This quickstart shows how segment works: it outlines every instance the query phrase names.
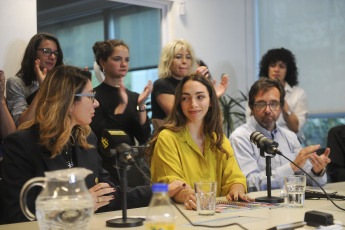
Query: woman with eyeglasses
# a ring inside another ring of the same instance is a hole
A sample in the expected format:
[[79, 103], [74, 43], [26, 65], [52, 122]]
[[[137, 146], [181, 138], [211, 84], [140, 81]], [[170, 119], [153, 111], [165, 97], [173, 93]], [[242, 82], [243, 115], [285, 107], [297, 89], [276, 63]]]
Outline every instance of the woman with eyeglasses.
[[8, 79], [6, 88], [8, 108], [17, 126], [24, 122], [33, 118], [37, 103], [37, 98], [36, 94], [43, 82], [47, 73], [48, 73], [55, 67], [63, 64], [63, 54], [58, 39], [53, 35], [46, 33], [38, 33], [32, 37], [27, 46], [22, 60], [20, 69], [16, 75]]
[[[75, 167], [81, 167], [89, 169], [94, 172], [86, 178], [86, 184], [94, 200], [94, 210], [105, 211], [121, 209], [120, 188], [112, 184], [109, 179], [109, 173], [101, 167], [101, 160], [97, 150], [97, 139], [89, 126], [99, 104], [94, 95], [91, 80], [91, 73], [76, 67], [62, 65], [49, 72], [41, 87], [37, 97], [37, 106], [33, 120], [24, 123], [19, 127], [19, 131], [8, 136], [4, 142], [4, 158], [3, 173], [4, 185], [6, 189], [4, 198], [7, 223], [27, 221], [21, 211], [18, 198], [22, 187], [26, 181], [34, 177], [44, 176], [44, 172]], [[128, 189], [128, 208], [147, 206], [151, 197], [151, 193], [145, 193], [137, 189]], [[29, 207], [33, 211], [34, 202], [38, 192], [28, 195]]]

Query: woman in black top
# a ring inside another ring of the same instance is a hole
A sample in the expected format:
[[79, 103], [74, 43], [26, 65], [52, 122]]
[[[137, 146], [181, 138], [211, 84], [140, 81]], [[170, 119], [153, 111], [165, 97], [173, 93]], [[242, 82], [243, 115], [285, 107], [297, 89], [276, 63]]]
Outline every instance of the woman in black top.
[[[190, 43], [182, 39], [178, 39], [170, 42], [163, 48], [158, 68], [159, 79], [155, 81], [151, 97], [152, 111], [152, 123], [155, 131], [164, 123], [164, 119], [169, 115], [172, 110], [175, 98], [175, 90], [180, 81], [186, 76], [195, 72], [199, 73], [207, 78], [209, 77], [208, 68], [204, 66], [200, 66], [196, 69], [196, 57], [193, 48]], [[224, 75], [219, 85], [215, 88], [218, 99], [224, 94], [228, 84], [228, 76]], [[212, 84], [215, 85], [215, 79]]]
[[[96, 61], [105, 76], [104, 82], [95, 88], [96, 98], [99, 102], [100, 106], [95, 111], [95, 115], [90, 126], [98, 138], [99, 146], [101, 146], [102, 133], [106, 129], [113, 129], [125, 131], [129, 138], [130, 145], [135, 145], [135, 138], [141, 144], [145, 144], [148, 140], [151, 134], [151, 129], [148, 117], [146, 111], [145, 102], [152, 90], [152, 84], [150, 80], [143, 91], [140, 95], [125, 88], [123, 81], [128, 71], [130, 58], [128, 45], [123, 40], [109, 40], [96, 42], [93, 47]], [[115, 156], [110, 158], [101, 151], [99, 151], [103, 160], [102, 165], [113, 177], [114, 184], [120, 182], [119, 172], [112, 166], [117, 163]], [[143, 164], [143, 168], [147, 173], [150, 169]]]
[[125, 88], [123, 81], [128, 71], [130, 58], [128, 45], [123, 40], [109, 40], [96, 42], [93, 47], [96, 61], [100, 68], [104, 73], [105, 77], [104, 82], [95, 88], [96, 98], [99, 101], [100, 105], [96, 110], [91, 126], [91, 127], [100, 141], [101, 136], [104, 129], [119, 129], [124, 131], [130, 136], [131, 145], [134, 145], [134, 138], [136, 138], [140, 144], [146, 143], [151, 134], [151, 130], [149, 120], [147, 116], [145, 102], [152, 90], [152, 85], [151, 80], [140, 95]]

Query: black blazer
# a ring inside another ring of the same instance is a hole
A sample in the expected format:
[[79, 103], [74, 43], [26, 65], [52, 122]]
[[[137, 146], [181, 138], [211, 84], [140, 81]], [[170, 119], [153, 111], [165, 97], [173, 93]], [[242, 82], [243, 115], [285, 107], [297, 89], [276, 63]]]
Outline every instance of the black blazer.
[[[25, 182], [34, 177], [43, 177], [45, 171], [50, 171], [68, 168], [64, 158], [61, 154], [52, 159], [50, 157], [50, 152], [37, 144], [39, 139], [39, 135], [38, 128], [31, 128], [31, 129], [19, 131], [10, 135], [4, 140], [3, 147], [4, 152], [3, 171], [3, 177], [5, 190], [3, 198], [4, 200], [5, 222], [10, 223], [28, 221], [22, 213], [20, 207], [19, 200], [19, 196], [21, 189]], [[85, 181], [88, 188], [93, 187], [96, 183], [95, 181], [108, 183], [115, 187], [116, 187], [115, 198], [108, 206], [100, 208], [98, 212], [105, 211], [116, 210], [121, 209], [121, 195], [119, 186], [115, 186], [110, 182], [109, 173], [101, 167], [101, 159], [97, 151], [97, 139], [93, 132], [87, 138], [88, 143], [96, 147], [89, 149], [84, 149], [76, 144], [74, 154], [75, 166], [90, 169], [93, 173], [86, 177]], [[152, 192], [150, 186], [143, 186], [131, 189], [129, 188], [127, 194], [127, 208], [133, 208], [147, 206], [152, 196]], [[28, 204], [30, 209], [34, 214], [34, 202], [41, 188], [33, 188], [28, 197]]]
[[336, 182], [345, 181], [345, 125], [341, 125], [331, 128], [328, 133], [327, 143], [327, 147], [331, 148], [331, 153], [329, 156], [330, 160], [331, 158], [331, 163], [327, 165], [327, 170], [328, 174], [330, 177], [332, 182]]

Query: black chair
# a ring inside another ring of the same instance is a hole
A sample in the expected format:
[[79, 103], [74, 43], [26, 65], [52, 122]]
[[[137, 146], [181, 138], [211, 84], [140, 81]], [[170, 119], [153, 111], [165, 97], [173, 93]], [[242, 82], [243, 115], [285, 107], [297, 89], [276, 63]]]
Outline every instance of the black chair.
[[342, 126], [337, 126], [330, 129], [328, 133], [327, 144], [331, 151], [329, 157], [331, 159], [331, 163], [327, 165], [327, 172], [332, 182], [336, 182], [345, 181], [345, 125], [340, 125]]

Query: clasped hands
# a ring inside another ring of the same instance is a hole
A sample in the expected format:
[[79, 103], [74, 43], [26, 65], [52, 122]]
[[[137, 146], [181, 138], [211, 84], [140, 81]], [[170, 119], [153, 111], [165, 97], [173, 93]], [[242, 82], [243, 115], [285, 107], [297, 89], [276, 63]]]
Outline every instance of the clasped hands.
[[[315, 152], [319, 149], [320, 145], [313, 145], [304, 148], [301, 150], [294, 161], [294, 163], [298, 165], [299, 167], [303, 168], [303, 167], [309, 158], [313, 168], [313, 169], [315, 173], [319, 173], [332, 161], [328, 158], [331, 150], [328, 147], [322, 155], [318, 156]], [[291, 166], [294, 172], [298, 171], [299, 170], [296, 166], [291, 163]]]

